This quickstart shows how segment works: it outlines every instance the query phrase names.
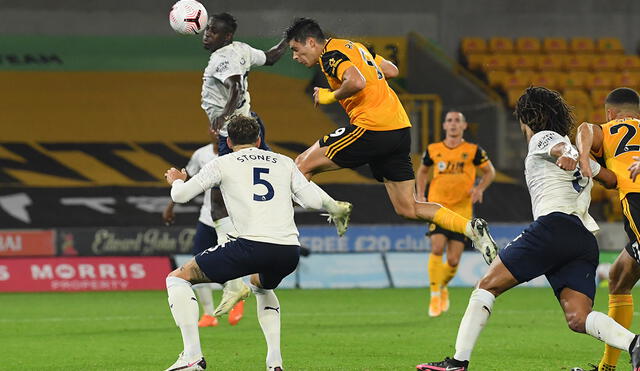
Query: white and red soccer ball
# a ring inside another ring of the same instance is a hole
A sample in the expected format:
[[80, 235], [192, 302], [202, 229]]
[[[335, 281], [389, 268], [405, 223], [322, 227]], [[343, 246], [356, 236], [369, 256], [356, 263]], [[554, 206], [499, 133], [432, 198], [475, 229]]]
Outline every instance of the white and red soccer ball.
[[208, 17], [206, 9], [202, 4], [195, 0], [180, 0], [173, 5], [169, 13], [169, 19], [171, 27], [178, 33], [187, 35], [200, 34], [206, 27]]

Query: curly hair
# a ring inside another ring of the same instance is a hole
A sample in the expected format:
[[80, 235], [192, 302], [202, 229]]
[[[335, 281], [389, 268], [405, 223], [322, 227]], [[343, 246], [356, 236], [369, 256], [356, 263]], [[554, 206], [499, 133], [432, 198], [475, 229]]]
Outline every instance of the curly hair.
[[518, 99], [514, 113], [517, 119], [524, 124], [530, 127], [534, 133], [545, 130], [553, 131], [563, 136], [570, 133], [574, 124], [575, 119], [571, 108], [558, 92], [542, 87], [530, 87], [525, 90], [523, 95]]

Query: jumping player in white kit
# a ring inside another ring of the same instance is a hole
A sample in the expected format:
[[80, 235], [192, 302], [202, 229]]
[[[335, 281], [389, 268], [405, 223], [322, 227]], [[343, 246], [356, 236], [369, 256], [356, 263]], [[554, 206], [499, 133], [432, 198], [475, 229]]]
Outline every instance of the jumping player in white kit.
[[306, 179], [296, 166], [293, 160], [283, 155], [259, 149], [259, 126], [255, 119], [237, 115], [228, 124], [228, 145], [234, 152], [211, 161], [192, 178], [185, 183], [186, 173], [173, 168], [165, 174], [168, 183], [172, 185], [171, 194], [173, 201], [182, 203], [213, 187], [220, 187], [231, 220], [237, 232], [237, 238], [207, 250], [167, 276], [168, 299], [172, 314], [181, 331], [184, 348], [177, 361], [167, 370], [202, 370], [206, 368], [206, 363], [202, 355], [197, 325], [198, 317], [198, 305], [191, 288], [192, 284], [207, 282], [221, 283], [251, 274], [252, 289], [257, 299], [258, 319], [265, 336], [268, 348], [266, 361], [268, 370], [282, 371], [282, 360], [280, 349], [280, 305], [274, 291], [283, 278], [295, 270], [299, 260], [300, 245], [298, 239], [298, 232], [294, 222], [293, 199], [306, 208], [322, 209], [322, 200], [314, 185]]
[[[573, 119], [570, 108], [558, 93], [541, 87], [529, 87], [517, 102], [515, 113], [528, 144], [528, 154], [525, 160], [525, 178], [531, 196], [534, 221], [522, 233], [501, 250], [472, 294], [458, 330], [454, 356], [441, 361], [421, 364], [416, 366], [419, 371], [467, 371], [473, 348], [492, 311], [496, 297], [519, 284], [543, 275], [547, 278], [564, 313], [569, 329], [579, 333], [586, 333], [614, 347], [630, 352], [634, 371], [640, 369], [640, 343], [638, 337], [606, 315], [592, 310], [595, 293], [595, 274], [599, 257], [597, 241], [593, 233], [598, 230], [598, 225], [588, 213], [591, 197], [592, 179], [583, 176], [577, 165], [579, 153], [572, 145], [568, 137]], [[594, 177], [610, 188], [615, 188], [617, 181], [612, 172], [591, 161], [591, 170]]]
[[[256, 113], [251, 111], [248, 78], [251, 68], [264, 65], [269, 66], [274, 64], [282, 57], [288, 46], [284, 39], [267, 51], [256, 49], [245, 43], [232, 40], [237, 27], [236, 19], [228, 13], [219, 13], [210, 17], [203, 36], [203, 46], [212, 53], [204, 71], [200, 105], [207, 115], [212, 129], [220, 136], [218, 154], [223, 156], [233, 152], [227, 145], [227, 124], [234, 115], [250, 116], [256, 119], [260, 127], [260, 149], [269, 150], [265, 140], [265, 127]], [[219, 190], [215, 187], [211, 192], [214, 224], [219, 239], [229, 234], [235, 234], [229, 219]], [[243, 299], [249, 294], [249, 289], [239, 280], [227, 283], [221, 302], [214, 312], [216, 316], [224, 315], [239, 301]], [[351, 210], [351, 204], [336, 202], [319, 188], [315, 189], [323, 196], [330, 215], [330, 220], [336, 224], [340, 236], [346, 230]]]

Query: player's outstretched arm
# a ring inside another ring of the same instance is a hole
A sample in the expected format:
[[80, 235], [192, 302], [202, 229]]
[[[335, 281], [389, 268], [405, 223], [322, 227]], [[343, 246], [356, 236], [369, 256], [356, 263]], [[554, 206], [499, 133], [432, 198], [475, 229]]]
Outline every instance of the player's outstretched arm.
[[283, 38], [280, 42], [270, 49], [264, 52], [266, 57], [265, 65], [270, 66], [274, 64], [283, 56], [286, 51], [288, 47], [287, 40]]
[[225, 88], [229, 89], [229, 97], [227, 102], [222, 113], [211, 124], [211, 129], [216, 132], [220, 130], [225, 122], [229, 119], [229, 117], [238, 107], [239, 102], [241, 98], [242, 84], [241, 80], [243, 76], [237, 75], [233, 75], [229, 77], [224, 81]]

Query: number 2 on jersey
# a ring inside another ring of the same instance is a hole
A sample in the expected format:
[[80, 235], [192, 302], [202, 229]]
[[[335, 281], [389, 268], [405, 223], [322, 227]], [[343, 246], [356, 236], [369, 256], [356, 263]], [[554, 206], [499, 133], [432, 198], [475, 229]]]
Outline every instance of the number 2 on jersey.
[[253, 168], [253, 185], [262, 185], [266, 187], [267, 193], [261, 195], [253, 193], [253, 201], [266, 201], [271, 200], [274, 196], [274, 189], [271, 183], [261, 177], [262, 174], [269, 174], [269, 168], [259, 168], [255, 167], [257, 168]]
[[640, 151], [640, 145], [627, 145], [634, 137], [637, 132], [636, 128], [630, 124], [622, 123], [623, 124], [612, 125], [609, 132], [613, 135], [619, 132], [620, 128], [625, 127], [627, 131], [620, 141], [614, 153], [614, 157], [622, 154], [627, 152], [636, 151]]

